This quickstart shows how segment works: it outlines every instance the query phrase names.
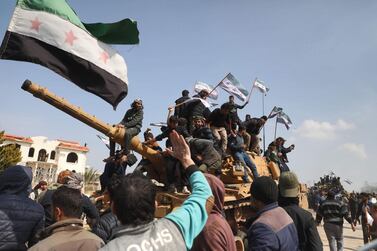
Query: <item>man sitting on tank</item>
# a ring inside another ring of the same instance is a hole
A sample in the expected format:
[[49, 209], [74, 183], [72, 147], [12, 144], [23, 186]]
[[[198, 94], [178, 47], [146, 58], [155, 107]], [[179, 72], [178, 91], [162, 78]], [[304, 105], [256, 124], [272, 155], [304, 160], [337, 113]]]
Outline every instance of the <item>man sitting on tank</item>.
[[112, 236], [112, 240], [100, 251], [113, 250], [142, 250], [146, 249], [163, 250], [190, 250], [192, 246], [194, 238], [201, 232], [208, 218], [208, 214], [211, 210], [212, 192], [204, 176], [198, 169], [191, 158], [190, 150], [183, 137], [174, 131], [170, 135], [172, 146], [172, 150], [168, 150], [169, 154], [180, 161], [190, 182], [192, 189], [192, 195], [187, 198], [181, 206], [163, 218], [156, 220], [154, 218], [156, 207], [156, 190], [153, 184], [148, 178], [137, 172], [123, 176], [113, 182], [109, 190], [112, 208], [113, 211], [122, 224], [122, 227], [116, 229]]
[[[131, 139], [140, 133], [142, 127], [143, 115], [143, 107], [142, 100], [140, 99], [135, 99], [131, 105], [131, 107], [125, 114], [122, 120], [119, 124], [116, 125], [116, 127], [121, 128], [125, 128], [124, 143], [124, 144], [123, 148], [126, 154], [128, 154], [130, 150]], [[111, 140], [110, 141], [110, 156], [113, 156], [115, 153], [115, 142]]]
[[249, 182], [247, 168], [250, 168], [253, 174], [254, 178], [259, 177], [259, 175], [256, 166], [249, 156], [245, 151], [245, 147], [243, 138], [236, 129], [236, 125], [235, 127], [234, 125], [228, 139], [228, 147], [230, 151], [236, 160], [242, 163], [244, 167], [244, 173], [243, 180], [245, 183]]

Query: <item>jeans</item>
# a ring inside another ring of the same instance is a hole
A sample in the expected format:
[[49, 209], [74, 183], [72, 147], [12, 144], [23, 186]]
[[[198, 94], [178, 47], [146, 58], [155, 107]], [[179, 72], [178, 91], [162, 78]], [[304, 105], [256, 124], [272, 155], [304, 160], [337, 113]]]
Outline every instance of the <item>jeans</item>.
[[[234, 153], [235, 158], [245, 165], [250, 168], [253, 174], [254, 178], [260, 177], [259, 176], [256, 166], [251, 159], [247, 153], [243, 151], [239, 151]], [[247, 170], [245, 167], [244, 172], [244, 179], [247, 178]]]
[[211, 126], [211, 129], [213, 134], [216, 139], [220, 141], [221, 139], [221, 148], [224, 154], [226, 152], [228, 141], [227, 143], [228, 138], [226, 130], [224, 127], [217, 127]]
[[[130, 146], [132, 138], [140, 133], [140, 129], [135, 127], [130, 127], [132, 128], [125, 128], [126, 130], [124, 137], [124, 144], [121, 149], [125, 149], [125, 151], [127, 154], [130, 150]], [[114, 156], [115, 152], [115, 145], [116, 143], [114, 141], [110, 140], [110, 156]]]
[[341, 225], [329, 223], [324, 223], [324, 229], [329, 243], [330, 251], [343, 251], [343, 226]]

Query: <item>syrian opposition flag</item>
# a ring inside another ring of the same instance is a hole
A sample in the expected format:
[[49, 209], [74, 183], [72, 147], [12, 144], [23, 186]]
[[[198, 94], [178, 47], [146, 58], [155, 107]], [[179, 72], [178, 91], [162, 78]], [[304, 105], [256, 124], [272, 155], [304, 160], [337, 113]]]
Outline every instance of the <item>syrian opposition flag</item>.
[[272, 118], [279, 114], [283, 111], [283, 108], [274, 106], [274, 107], [271, 111], [268, 117], [268, 119]]
[[267, 87], [266, 86], [263, 82], [257, 79], [254, 81], [254, 85], [253, 86], [259, 90], [261, 92], [265, 94], [269, 91], [269, 88]]
[[350, 185], [353, 184], [351, 183], [353, 182], [348, 179], [344, 179], [344, 183], [345, 182]]
[[285, 112], [280, 112], [278, 115], [277, 119], [277, 123], [281, 123], [284, 124], [288, 131], [292, 124], [292, 122], [289, 117], [289, 116], [284, 113]]
[[115, 108], [118, 104], [127, 94], [128, 90], [127, 67], [123, 57], [112, 48], [103, 42], [133, 44], [139, 41], [136, 23], [128, 19], [112, 24], [84, 24], [70, 7], [65, 0], [18, 0], [17, 4], [0, 49], [0, 58], [12, 60], [27, 61], [45, 66], [78, 85], [79, 87], [100, 97], [109, 103]]
[[218, 96], [218, 92], [212, 85], [204, 83], [204, 82], [197, 81], [195, 84], [194, 89], [196, 93], [198, 93], [203, 90], [209, 91], [207, 92], [210, 93], [209, 98], [216, 100], [217, 100]]
[[230, 94], [235, 96], [239, 99], [244, 102], [247, 100], [247, 96], [249, 95], [249, 91], [243, 87], [235, 77], [230, 73], [219, 83], [219, 85], [220, 87]]

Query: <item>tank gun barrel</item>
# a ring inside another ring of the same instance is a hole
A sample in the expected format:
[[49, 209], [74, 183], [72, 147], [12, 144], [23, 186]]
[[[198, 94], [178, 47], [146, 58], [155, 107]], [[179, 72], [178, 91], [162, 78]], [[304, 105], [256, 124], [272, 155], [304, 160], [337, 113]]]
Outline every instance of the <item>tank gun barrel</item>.
[[[69, 103], [68, 101], [52, 93], [48, 89], [31, 82], [30, 80], [25, 80], [21, 88], [26, 91], [32, 94], [36, 97], [46, 102], [60, 110], [70, 115], [80, 121], [93, 128], [106, 135], [112, 139], [116, 142], [122, 145], [124, 144], [124, 139], [125, 129], [112, 126], [98, 119], [94, 116], [88, 113], [84, 112], [81, 108]], [[164, 167], [164, 159], [162, 155], [158, 152], [141, 143], [138, 137], [134, 137], [131, 141], [131, 149], [135, 151], [145, 157], [151, 161], [154, 167]]]

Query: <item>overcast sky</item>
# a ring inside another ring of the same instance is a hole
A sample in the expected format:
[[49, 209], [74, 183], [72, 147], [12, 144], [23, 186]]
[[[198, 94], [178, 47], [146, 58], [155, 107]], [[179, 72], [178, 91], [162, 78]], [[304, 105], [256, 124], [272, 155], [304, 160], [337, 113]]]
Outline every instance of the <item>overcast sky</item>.
[[[293, 121], [293, 126], [288, 132], [282, 124], [278, 126], [278, 135], [287, 138], [287, 145], [294, 143], [296, 148], [289, 156], [291, 169], [297, 173], [301, 181], [311, 183], [330, 171], [353, 181], [352, 185], [344, 184], [347, 190], [358, 189], [367, 181], [372, 184], [376, 183], [377, 146], [374, 142], [377, 138], [375, 113], [377, 106], [377, 1], [366, 0], [362, 1], [264, 1], [204, 1], [200, 0], [182, 1], [150, 1], [140, 0], [128, 1], [70, 0], [70, 4], [83, 22], [112, 22], [128, 17], [137, 21], [140, 33], [140, 44], [135, 46], [115, 46], [128, 64], [129, 94], [119, 105], [117, 111], [113, 111], [111, 106], [99, 98], [82, 90], [51, 71], [40, 66], [29, 63], [0, 60], [1, 83], [0, 88], [0, 128], [5, 129], [7, 133], [25, 136], [46, 136], [51, 139], [64, 139], [78, 141], [89, 145], [88, 164], [101, 171], [103, 167], [102, 159], [108, 154], [107, 148], [96, 137], [96, 131], [19, 89], [24, 80], [29, 79], [45, 87], [106, 122], [113, 123], [119, 122], [132, 101], [139, 97], [143, 99], [145, 108], [144, 129], [152, 122], [165, 121], [168, 108], [184, 89], [192, 90], [195, 80], [216, 84], [230, 71], [245, 86], [250, 86], [253, 79], [257, 77], [264, 81], [271, 90], [265, 98], [266, 114], [274, 105], [281, 106]], [[0, 33], [5, 34], [16, 1], [2, 0], [0, 4]], [[262, 115], [262, 95], [254, 91], [250, 104], [240, 111], [242, 119], [247, 112], [257, 117]], [[266, 128], [267, 142], [273, 141], [274, 121], [268, 121]], [[220, 103], [227, 99], [227, 93], [220, 91]]]

